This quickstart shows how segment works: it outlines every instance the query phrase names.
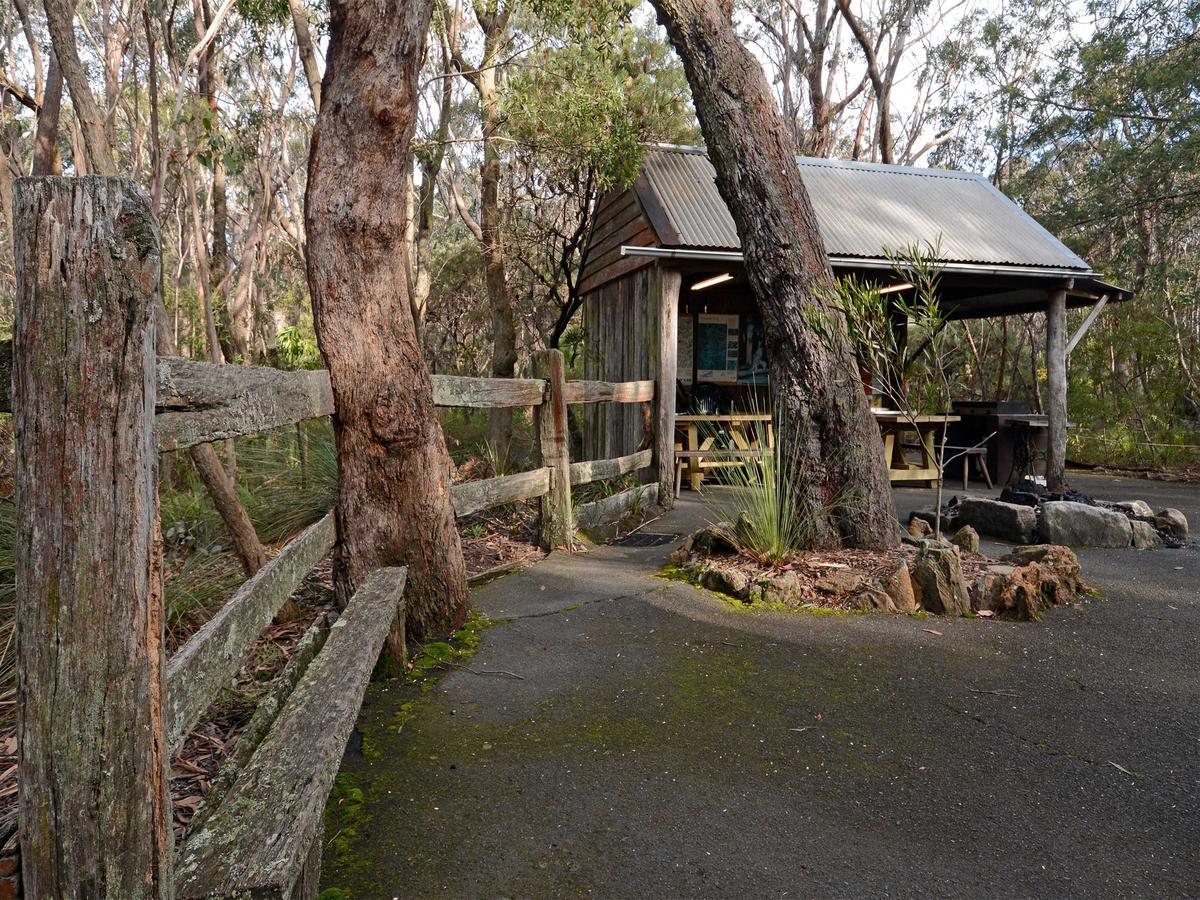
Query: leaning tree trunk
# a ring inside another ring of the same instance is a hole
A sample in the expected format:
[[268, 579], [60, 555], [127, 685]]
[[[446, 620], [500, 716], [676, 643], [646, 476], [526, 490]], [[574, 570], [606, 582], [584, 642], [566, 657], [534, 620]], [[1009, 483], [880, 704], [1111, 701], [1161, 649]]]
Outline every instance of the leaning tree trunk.
[[334, 0], [321, 108], [312, 138], [305, 214], [308, 239], [308, 274], [319, 345], [329, 371], [336, 402], [335, 428], [339, 463], [338, 539], [334, 585], [343, 604], [374, 568], [396, 564], [409, 566], [406, 595], [410, 633], [417, 637], [446, 631], [464, 621], [468, 605], [465, 569], [449, 493], [450, 462], [433, 404], [431, 379], [416, 335], [404, 265], [404, 245], [408, 212], [403, 192], [395, 189], [410, 165], [409, 145], [416, 121], [418, 77], [432, 0]]
[[719, 190], [735, 221], [741, 241], [747, 273], [763, 316], [776, 416], [780, 419], [786, 448], [800, 468], [799, 502], [803, 516], [814, 525], [813, 545], [847, 544], [863, 547], [894, 547], [898, 538], [880, 435], [856, 376], [856, 364], [840, 327], [830, 347], [812, 326], [806, 310], [825, 317], [838, 315], [820, 295], [832, 277], [814, 214], [796, 164], [796, 148], [785, 127], [759, 64], [741, 43], [732, 24], [730, 6], [710, 0], [652, 0], [684, 65]]

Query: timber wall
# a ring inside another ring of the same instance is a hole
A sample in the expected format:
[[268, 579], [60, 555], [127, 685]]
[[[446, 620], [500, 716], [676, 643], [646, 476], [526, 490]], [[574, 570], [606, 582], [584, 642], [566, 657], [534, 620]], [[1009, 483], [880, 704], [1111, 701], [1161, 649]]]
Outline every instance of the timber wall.
[[[656, 378], [659, 349], [659, 320], [658, 298], [661, 288], [661, 270], [656, 264], [611, 281], [588, 295], [583, 306], [585, 337], [584, 366], [586, 379], [604, 381], [636, 381]], [[603, 404], [586, 408], [583, 450], [585, 459], [604, 459], [627, 454], [641, 448], [645, 433], [645, 424], [641, 411], [634, 406]]]

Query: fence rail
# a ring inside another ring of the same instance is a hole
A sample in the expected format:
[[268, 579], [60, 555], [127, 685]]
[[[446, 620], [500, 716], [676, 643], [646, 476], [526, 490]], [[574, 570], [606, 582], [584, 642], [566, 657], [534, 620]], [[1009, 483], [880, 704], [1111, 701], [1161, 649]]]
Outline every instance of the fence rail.
[[[395, 617], [403, 621], [405, 569], [379, 569], [369, 575], [332, 624], [318, 622], [240, 741], [236, 763], [202, 807], [172, 871], [169, 765], [172, 753], [238, 671], [246, 654], [309, 572], [336, 545], [335, 515], [330, 513], [294, 538], [163, 665], [162, 551], [157, 530], [157, 451], [173, 451], [282, 427], [335, 413], [335, 401], [327, 372], [221, 365], [154, 354], [154, 310], [159, 306], [157, 232], [145, 194], [125, 178], [19, 179], [15, 193], [17, 285], [15, 342], [0, 342], [0, 412], [15, 413], [18, 503], [17, 618], [21, 693], [21, 815], [26, 896], [75, 895], [102, 864], [131, 882], [108, 881], [110, 896], [315, 896], [321, 849], [321, 813], [371, 672]], [[534, 356], [536, 378], [508, 379], [433, 376], [434, 403], [440, 407], [533, 408], [537, 438], [534, 470], [451, 486], [451, 502], [457, 517], [528, 498], [540, 500], [539, 541], [547, 548], [570, 546], [574, 529], [571, 487], [636, 472], [668, 458], [674, 435], [651, 433], [650, 403], [660, 400], [659, 421], [670, 421], [652, 382], [566, 381], [561, 353], [543, 350]], [[637, 452], [605, 461], [570, 462], [567, 404], [644, 403], [648, 444]], [[580, 508], [587, 523], [656, 495], [658, 482]], [[111, 726], [96, 734], [97, 709]]]

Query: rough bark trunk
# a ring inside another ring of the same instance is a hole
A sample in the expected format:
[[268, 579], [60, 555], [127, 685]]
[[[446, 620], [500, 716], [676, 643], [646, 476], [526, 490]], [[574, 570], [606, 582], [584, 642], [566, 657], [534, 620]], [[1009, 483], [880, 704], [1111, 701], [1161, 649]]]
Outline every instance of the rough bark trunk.
[[806, 308], [836, 321], [836, 314], [820, 296], [831, 275], [814, 214], [795, 162], [796, 152], [761, 69], [739, 39], [732, 24], [730, 10], [709, 0], [652, 0], [683, 62], [720, 191], [739, 230], [747, 273], [764, 318], [775, 412], [781, 423], [786, 449], [802, 472], [799, 503], [803, 515], [812, 525], [813, 545], [843, 543], [864, 547], [893, 547], [899, 540], [879, 432], [858, 382], [854, 358], [840, 329], [835, 328], [833, 346], [826, 346], [806, 316]]
[[61, 163], [58, 148], [58, 137], [63, 85], [62, 72], [52, 51], [51, 51], [48, 77], [41, 107], [37, 115], [36, 132], [32, 168], [32, 175], [36, 176], [57, 175], [61, 173]]
[[[517, 360], [515, 319], [506, 274], [500, 202], [501, 164], [498, 142], [501, 121], [495, 59], [499, 53], [497, 26], [493, 25], [485, 31], [484, 64], [475, 81], [480, 98], [483, 142], [483, 157], [481, 169], [480, 222], [484, 255], [485, 283], [489, 299], [493, 342], [491, 372], [493, 377], [514, 378]], [[489, 440], [493, 453], [506, 462], [511, 450], [513, 410], [506, 408], [489, 410]]]
[[1061, 493], [1067, 489], [1065, 470], [1067, 432], [1066, 311], [1067, 291], [1059, 288], [1050, 294], [1046, 322], [1046, 357], [1048, 408], [1048, 443], [1046, 465], [1046, 481], [1048, 491]]
[[51, 36], [54, 56], [62, 70], [62, 75], [70, 93], [76, 122], [81, 134], [89, 171], [103, 175], [116, 175], [115, 159], [105, 131], [105, 118], [98, 107], [89, 87], [87, 73], [78, 54], [74, 32], [75, 10], [74, 3], [69, 0], [46, 0], [45, 5], [48, 30]]
[[338, 542], [334, 582], [340, 600], [345, 604], [374, 568], [399, 564], [408, 566], [407, 602], [410, 631], [417, 638], [444, 632], [463, 622], [468, 607], [465, 569], [449, 492], [450, 462], [433, 404], [432, 384], [417, 337], [410, 307], [403, 251], [407, 214], [402, 195], [379, 172], [407, 172], [417, 112], [418, 73], [431, 11], [431, 0], [372, 2], [365, 0], [334, 0], [322, 103], [311, 144], [305, 214], [309, 245], [308, 272], [317, 335], [336, 400], [335, 428], [339, 462]]
[[171, 838], [163, 714], [163, 633], [160, 554], [154, 540], [158, 509], [154, 431], [155, 354], [153, 312], [159, 287], [160, 240], [147, 195], [126, 179], [92, 177], [80, 179], [34, 178], [17, 182], [16, 266], [18, 275], [14, 368], [19, 542], [16, 555], [21, 846], [25, 897], [168, 897], [171, 892]]

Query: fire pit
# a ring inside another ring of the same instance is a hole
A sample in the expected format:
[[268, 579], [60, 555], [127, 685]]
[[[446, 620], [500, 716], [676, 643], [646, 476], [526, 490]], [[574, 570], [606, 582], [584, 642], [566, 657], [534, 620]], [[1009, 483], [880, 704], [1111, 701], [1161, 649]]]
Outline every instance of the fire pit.
[[[999, 499], [954, 496], [942, 509], [942, 528], [945, 533], [968, 524], [982, 535], [1021, 544], [1044, 543], [1081, 547], [1154, 549], [1160, 547], [1179, 548], [1185, 545], [1188, 535], [1187, 519], [1179, 510], [1167, 508], [1156, 512], [1143, 500], [1103, 501], [1073, 490], [1062, 493], [1048, 492], [1044, 486], [1027, 479], [1003, 489]], [[913, 517], [933, 522], [934, 510], [926, 509], [913, 513]]]

